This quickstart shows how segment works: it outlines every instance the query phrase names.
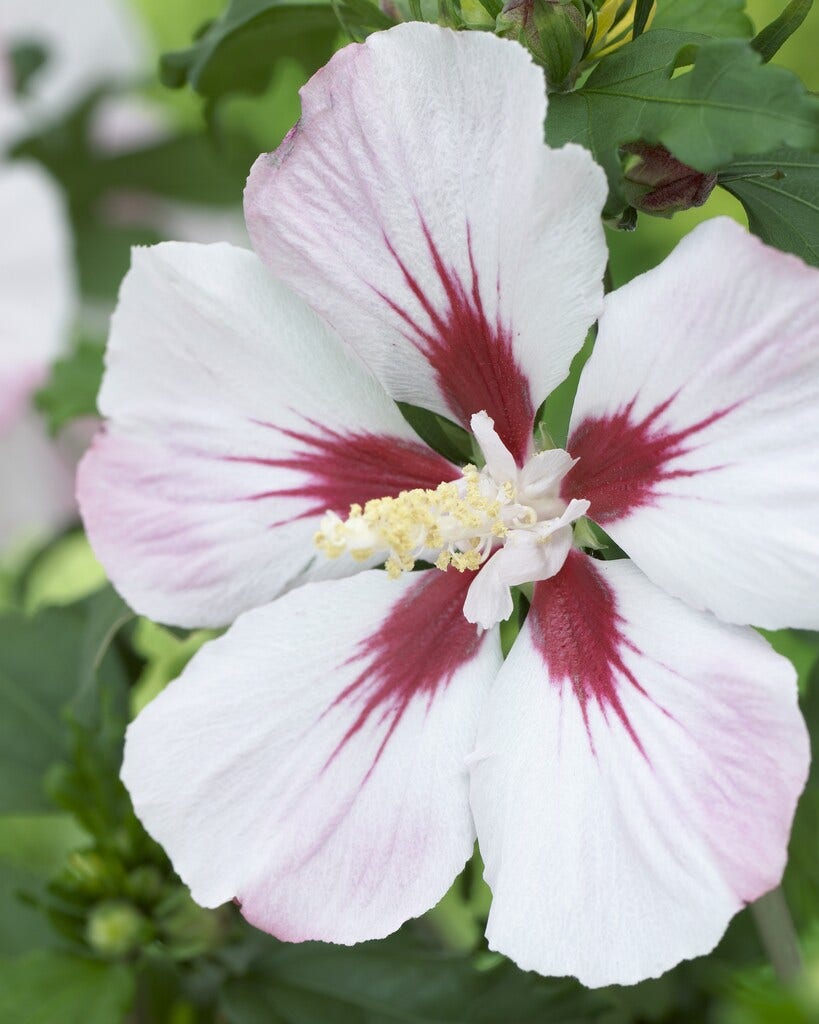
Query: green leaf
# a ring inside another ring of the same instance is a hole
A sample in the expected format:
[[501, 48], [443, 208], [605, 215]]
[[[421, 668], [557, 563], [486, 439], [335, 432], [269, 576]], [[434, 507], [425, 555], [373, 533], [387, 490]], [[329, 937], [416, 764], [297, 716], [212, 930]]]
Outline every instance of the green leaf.
[[69, 740], [63, 713], [70, 707], [76, 718], [94, 724], [94, 713], [89, 710], [90, 698], [97, 683], [101, 678], [110, 697], [117, 695], [124, 708], [125, 694], [125, 674], [116, 652], [109, 651], [110, 639], [126, 613], [122, 602], [109, 587], [79, 604], [57, 609], [48, 609], [31, 618], [16, 613], [0, 616], [0, 814], [33, 812], [53, 809], [42, 788], [45, 773], [68, 754]]
[[704, 35], [721, 38], [737, 38], [750, 39], [753, 34], [753, 24], [744, 12], [746, 0], [664, 0], [658, 4], [656, 15], [651, 26], [652, 30], [669, 29], [684, 31], [695, 31]]
[[65, 856], [85, 842], [85, 834], [70, 816], [59, 814], [22, 816], [0, 816], [0, 956], [13, 955], [54, 944], [56, 936], [42, 911], [21, 898], [21, 893], [39, 899], [46, 897], [46, 881], [61, 865]]
[[170, 138], [147, 148], [108, 157], [100, 161], [96, 170], [102, 187], [107, 191], [120, 189], [148, 193], [153, 196], [207, 206], [238, 207], [250, 165], [258, 153], [248, 139], [236, 134], [225, 133], [214, 139], [202, 134], [189, 133]]
[[45, 417], [50, 431], [56, 433], [69, 422], [81, 417], [97, 415], [96, 399], [103, 373], [104, 346], [90, 341], [81, 341], [70, 354], [57, 360], [52, 366], [49, 379], [36, 395], [35, 404]]
[[768, 641], [777, 652], [791, 661], [797, 671], [799, 691], [803, 695], [807, 693], [810, 678], [815, 665], [819, 662], [819, 633], [786, 629], [777, 631], [769, 631], [760, 629], [759, 631]]
[[526, 1024], [559, 1021], [564, 1024], [589, 1021], [601, 1004], [600, 998], [571, 981], [547, 979], [523, 972], [499, 957], [472, 958], [424, 950], [400, 935], [394, 939], [346, 949], [309, 942], [298, 946], [273, 945], [270, 952], [245, 977], [229, 981], [222, 992], [222, 1011], [229, 1024], [270, 1024], [282, 1021], [292, 1024], [375, 1024], [497, 1024], [498, 1020]]
[[24, 869], [29, 872], [47, 877], [59, 868], [68, 854], [79, 847], [87, 838], [85, 833], [69, 815], [50, 813], [37, 815], [0, 815], [0, 866], [13, 865]]
[[0, 1021], [16, 1024], [117, 1024], [122, 1021], [132, 1002], [134, 994], [134, 979], [131, 971], [123, 965], [104, 963], [54, 952], [38, 951], [20, 958], [0, 960]]
[[645, 29], [655, 0], [636, 0], [634, 19], [633, 38], [637, 38]]
[[333, 4], [336, 15], [340, 23], [349, 36], [356, 41], [362, 41], [374, 31], [385, 30], [393, 26], [395, 22], [389, 17], [374, 3], [369, 0], [334, 0]]
[[758, 52], [767, 63], [772, 58], [802, 24], [812, 8], [813, 0], [791, 0], [781, 15], [759, 32], [750, 45]]
[[737, 161], [720, 174], [720, 184], [743, 204], [748, 215], [750, 229], [765, 242], [782, 250], [796, 254], [810, 264], [819, 267], [819, 153], [785, 149], [757, 157], [750, 157]]
[[166, 85], [178, 88], [187, 83], [200, 94], [213, 99], [230, 92], [262, 93], [270, 80], [277, 61], [289, 57], [296, 57], [310, 74], [329, 59], [339, 33], [339, 24], [329, 0], [230, 0], [225, 12], [207, 27], [188, 50], [163, 55], [160, 73]]
[[[784, 891], [797, 927], [801, 929], [809, 926], [819, 918], [819, 872], [816, 853], [819, 834], [819, 760], [813, 758], [807, 783], [798, 805], [790, 840], [788, 861], [783, 882]], [[800, 704], [815, 751], [819, 742], [819, 665], [815, 664], [805, 692], [801, 697]]]
[[398, 402], [399, 410], [418, 435], [433, 449], [456, 464], [462, 464], [472, 461], [474, 455], [471, 438], [468, 432], [447, 418], [408, 403]]
[[[547, 129], [548, 142], [556, 146], [572, 140], [589, 148], [608, 175], [611, 196], [605, 212], [616, 217], [626, 205], [622, 191], [621, 145], [640, 140], [665, 145], [679, 160], [703, 172], [726, 166], [739, 157], [765, 152], [782, 145], [804, 148], [819, 148], [819, 99], [808, 95], [799, 79], [786, 69], [763, 64], [761, 58], [745, 41], [718, 40], [670, 31], [649, 31], [601, 62], [580, 91], [551, 97]], [[678, 66], [688, 66], [693, 58], [693, 67], [672, 77]]]

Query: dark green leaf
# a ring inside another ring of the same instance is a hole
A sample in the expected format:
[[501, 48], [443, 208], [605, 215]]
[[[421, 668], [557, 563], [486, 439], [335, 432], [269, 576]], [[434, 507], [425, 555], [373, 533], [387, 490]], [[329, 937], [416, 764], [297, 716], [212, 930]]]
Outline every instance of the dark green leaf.
[[215, 98], [231, 92], [261, 93], [270, 81], [276, 63], [283, 58], [296, 57], [310, 74], [329, 59], [339, 32], [339, 24], [329, 0], [230, 0], [224, 13], [211, 23], [188, 50], [164, 55], [161, 65], [163, 81], [173, 88], [187, 83], [204, 97]]
[[636, 0], [634, 17], [633, 38], [637, 38], [644, 31], [655, 0]]
[[48, 53], [38, 41], [24, 39], [22, 42], [12, 43], [7, 52], [7, 60], [10, 65], [11, 75], [15, 92], [24, 96], [28, 93], [32, 80], [36, 80], [40, 71], [48, 62]]
[[96, 399], [102, 377], [104, 348], [101, 344], [82, 340], [70, 354], [58, 360], [52, 365], [50, 378], [36, 395], [35, 404], [45, 417], [50, 431], [55, 434], [65, 425], [76, 418], [97, 415]]
[[96, 171], [104, 191], [123, 189], [201, 205], [238, 206], [250, 165], [257, 154], [251, 144], [242, 137], [226, 135], [216, 141], [201, 134], [185, 134], [168, 139], [156, 145], [101, 160]]
[[745, 158], [734, 163], [720, 174], [720, 184], [741, 201], [747, 212], [751, 230], [764, 241], [782, 250], [794, 253], [812, 265], [819, 266], [819, 153], [783, 149], [763, 156]]
[[340, 24], [351, 38], [357, 41], [362, 41], [372, 32], [390, 28], [395, 23], [377, 5], [368, 0], [334, 0], [333, 5]]
[[[814, 758], [806, 786], [798, 805], [791, 836], [788, 865], [786, 869], [783, 886], [787, 901], [798, 927], [807, 929], [819, 916], [819, 870], [816, 853], [819, 840], [819, 760]], [[807, 689], [800, 702], [815, 751], [819, 742], [819, 665], [815, 665]]]
[[84, 295], [105, 299], [114, 299], [123, 278], [129, 267], [131, 247], [135, 245], [150, 245], [161, 241], [160, 235], [151, 228], [133, 228], [107, 224], [94, 219], [83, 218], [75, 224], [75, 236], [80, 287]]
[[759, 32], [750, 45], [758, 52], [766, 62], [772, 58], [796, 30], [801, 26], [811, 9], [814, 0], [791, 0], [781, 15]]
[[123, 701], [125, 693], [125, 677], [117, 654], [108, 649], [111, 633], [124, 616], [122, 603], [108, 588], [78, 604], [64, 608], [48, 609], [31, 618], [16, 613], [0, 616], [0, 813], [30, 812], [52, 809], [43, 789], [43, 777], [51, 766], [65, 757], [70, 745], [63, 712], [70, 707], [75, 716], [94, 725], [89, 708], [89, 692], [100, 678], [105, 682], [108, 695]]
[[223, 992], [222, 1011], [229, 1024], [327, 1024], [480, 1024], [542, 1024], [546, 1021], [575, 1022], [593, 1020], [603, 1001], [567, 980], [546, 980], [519, 970], [509, 962], [495, 957], [479, 959], [427, 951], [398, 938], [348, 949], [312, 943], [295, 946], [277, 945], [246, 977], [228, 982]]
[[[819, 99], [808, 95], [799, 79], [786, 69], [763, 64], [760, 56], [744, 41], [716, 40], [666, 30], [648, 32], [602, 61], [583, 88], [574, 93], [552, 96], [547, 124], [548, 141], [553, 145], [575, 140], [588, 148], [606, 171], [611, 191], [606, 213], [615, 217], [624, 207], [620, 146], [639, 140], [665, 145], [677, 159], [701, 171], [716, 170], [741, 156], [765, 152], [783, 144], [803, 148], [819, 147]], [[693, 68], [671, 77], [677, 66], [689, 65], [694, 59]]]
[[16, 959], [6, 959], [0, 962], [0, 1021], [10, 1024], [117, 1024], [122, 1021], [133, 999], [134, 985], [132, 972], [124, 965], [103, 963], [53, 952], [38, 951]]
[[666, 29], [685, 31], [695, 31], [704, 35], [720, 38], [737, 38], [750, 39], [753, 33], [753, 25], [745, 13], [745, 0], [663, 0], [658, 5], [656, 14], [651, 26], [653, 30]]
[[437, 452], [457, 464], [469, 463], [474, 456], [470, 434], [461, 427], [445, 417], [407, 403], [397, 403], [402, 415], [424, 441]]
[[819, 633], [804, 631], [786, 629], [775, 631], [759, 630], [776, 651], [788, 659], [794, 666], [797, 672], [799, 691], [804, 696], [807, 692], [810, 680], [814, 667], [819, 661]]

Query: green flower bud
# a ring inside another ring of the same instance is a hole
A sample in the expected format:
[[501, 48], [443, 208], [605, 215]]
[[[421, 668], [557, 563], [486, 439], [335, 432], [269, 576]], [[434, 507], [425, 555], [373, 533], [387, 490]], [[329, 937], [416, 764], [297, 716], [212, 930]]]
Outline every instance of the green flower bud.
[[89, 916], [86, 928], [86, 940], [93, 950], [107, 957], [122, 957], [135, 952], [153, 939], [154, 935], [151, 923], [136, 907], [124, 901], [110, 900], [99, 904], [94, 908]]
[[667, 216], [676, 212], [703, 205], [707, 200], [717, 182], [717, 174], [700, 172], [680, 162], [663, 146], [639, 142], [625, 146], [622, 151], [627, 155], [624, 171], [624, 191], [631, 206], [643, 212]]
[[141, 865], [129, 872], [125, 881], [124, 890], [128, 896], [141, 906], [152, 906], [159, 900], [162, 895], [165, 885], [165, 877], [159, 869], [152, 865]]
[[177, 885], [155, 908], [154, 917], [159, 935], [168, 951], [175, 959], [184, 960], [195, 958], [218, 947], [222, 941], [224, 929], [224, 919], [222, 913], [203, 908], [194, 902], [187, 889]]
[[73, 902], [91, 901], [118, 894], [121, 890], [125, 877], [123, 868], [118, 861], [95, 850], [74, 851], [69, 855], [61, 872], [52, 884], [52, 889]]
[[566, 89], [573, 83], [586, 46], [586, 17], [582, 0], [508, 0], [497, 20], [496, 32], [500, 35], [516, 39], [529, 49], [537, 62], [543, 66], [549, 87], [554, 90]]

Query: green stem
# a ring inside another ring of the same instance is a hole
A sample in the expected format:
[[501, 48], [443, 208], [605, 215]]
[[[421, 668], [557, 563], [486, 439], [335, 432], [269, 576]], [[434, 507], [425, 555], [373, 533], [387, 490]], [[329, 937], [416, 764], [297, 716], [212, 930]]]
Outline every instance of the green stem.
[[802, 958], [798, 938], [782, 889], [778, 886], [751, 905], [751, 910], [762, 945], [778, 979], [784, 985], [790, 985], [798, 979], [802, 971]]

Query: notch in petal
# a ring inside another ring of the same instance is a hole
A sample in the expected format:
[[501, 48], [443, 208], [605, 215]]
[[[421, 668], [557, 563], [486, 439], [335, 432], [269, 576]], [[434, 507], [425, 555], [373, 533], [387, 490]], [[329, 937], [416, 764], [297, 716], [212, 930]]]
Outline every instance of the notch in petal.
[[546, 102], [543, 76], [520, 45], [483, 33], [459, 33], [415, 22], [370, 36], [365, 44], [345, 47], [302, 89], [302, 118], [276, 153], [260, 157], [251, 173], [244, 201], [250, 234], [259, 256], [327, 319], [372, 368], [395, 398], [438, 411], [468, 426], [471, 415], [485, 409], [507, 447], [521, 463], [531, 449], [534, 409], [563, 377], [601, 306], [605, 245], [599, 216], [606, 193], [604, 176], [585, 149], [573, 146], [551, 151], [542, 142]]

